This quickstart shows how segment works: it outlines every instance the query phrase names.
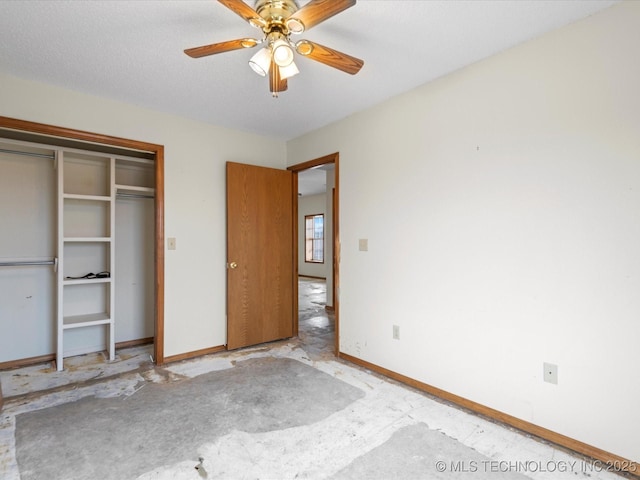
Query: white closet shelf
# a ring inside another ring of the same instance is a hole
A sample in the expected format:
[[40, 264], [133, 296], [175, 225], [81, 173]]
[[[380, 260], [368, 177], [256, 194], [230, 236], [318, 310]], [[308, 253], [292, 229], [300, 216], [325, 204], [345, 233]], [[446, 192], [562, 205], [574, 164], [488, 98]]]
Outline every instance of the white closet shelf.
[[128, 185], [116, 184], [115, 187], [118, 193], [144, 193], [155, 194], [155, 188], [151, 187], [136, 186], [132, 185]]
[[111, 242], [111, 237], [66, 237], [62, 240], [65, 242], [84, 242], [88, 243], [93, 242]]
[[90, 326], [101, 325], [105, 325], [111, 323], [111, 319], [109, 313], [93, 313], [95, 314], [90, 314], [71, 316], [64, 317], [63, 324], [64, 329], [80, 328]]
[[142, 165], [155, 166], [155, 160], [144, 158], [129, 157], [121, 156], [117, 156], [116, 159], [118, 163], [118, 166], [129, 166]]
[[93, 195], [73, 194], [69, 193], [65, 193], [63, 196], [64, 199], [85, 200], [94, 201], [104, 201], [106, 202], [111, 201], [111, 196]]
[[110, 283], [112, 278], [108, 277], [106, 278], [84, 279], [72, 279], [64, 280], [63, 283], [65, 285], [78, 285], [91, 284]]

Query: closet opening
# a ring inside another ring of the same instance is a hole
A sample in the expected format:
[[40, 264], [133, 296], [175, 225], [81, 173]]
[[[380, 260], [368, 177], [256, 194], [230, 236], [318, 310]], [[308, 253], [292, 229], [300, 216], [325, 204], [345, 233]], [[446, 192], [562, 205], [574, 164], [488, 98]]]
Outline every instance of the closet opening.
[[5, 284], [0, 323], [4, 345], [0, 345], [0, 370], [55, 360], [58, 369], [62, 369], [64, 358], [94, 351], [106, 351], [107, 358], [113, 359], [115, 349], [153, 343], [152, 360], [157, 364], [164, 363], [164, 147], [160, 145], [13, 119], [0, 116], [0, 163], [3, 200], [0, 204], [0, 220], [9, 233], [0, 240], [0, 285]]

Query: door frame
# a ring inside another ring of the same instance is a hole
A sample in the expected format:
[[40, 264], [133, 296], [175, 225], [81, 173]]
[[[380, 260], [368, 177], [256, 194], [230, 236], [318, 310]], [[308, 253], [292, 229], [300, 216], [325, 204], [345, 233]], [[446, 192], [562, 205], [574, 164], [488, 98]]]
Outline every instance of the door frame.
[[[155, 232], [154, 246], [155, 254], [154, 262], [155, 266], [154, 280], [155, 286], [154, 337], [154, 360], [157, 365], [162, 365], [164, 361], [164, 264], [165, 260], [164, 249], [164, 146], [155, 144], [74, 129], [27, 121], [8, 117], [0, 116], [0, 129], [4, 129], [38, 135], [44, 135], [62, 140], [71, 140], [146, 152], [150, 153], [154, 156], [155, 164]], [[55, 144], [55, 140], [49, 142]]]
[[335, 172], [335, 182], [333, 204], [333, 270], [333, 295], [335, 326], [334, 345], [334, 355], [339, 356], [339, 266], [340, 252], [339, 227], [339, 152], [330, 154], [297, 164], [291, 166], [286, 169], [293, 173], [293, 215], [294, 219], [293, 226], [293, 240], [294, 276], [293, 281], [294, 289], [293, 293], [294, 323], [293, 335], [298, 337], [298, 239], [298, 173], [305, 170], [315, 167], [328, 164], [334, 164]]

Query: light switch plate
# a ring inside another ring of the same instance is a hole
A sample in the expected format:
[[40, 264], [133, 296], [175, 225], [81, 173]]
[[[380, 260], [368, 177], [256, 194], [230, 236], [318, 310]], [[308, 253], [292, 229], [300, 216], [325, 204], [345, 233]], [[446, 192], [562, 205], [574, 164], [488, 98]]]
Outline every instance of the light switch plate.
[[172, 237], [169, 237], [167, 240], [168, 250], [176, 250], [176, 238]]
[[359, 251], [368, 251], [368, 239], [359, 239]]
[[544, 362], [543, 366], [544, 370], [543, 372], [544, 376], [543, 377], [545, 382], [554, 384], [558, 384], [558, 366], [554, 364]]

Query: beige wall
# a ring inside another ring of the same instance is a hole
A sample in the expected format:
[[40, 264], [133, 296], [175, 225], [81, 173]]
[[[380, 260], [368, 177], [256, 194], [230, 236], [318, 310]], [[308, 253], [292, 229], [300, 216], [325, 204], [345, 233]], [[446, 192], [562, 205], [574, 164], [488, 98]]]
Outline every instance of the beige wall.
[[285, 167], [286, 148], [284, 142], [209, 125], [123, 103], [87, 95], [40, 83], [32, 82], [0, 74], [0, 115], [165, 145], [165, 235], [177, 239], [177, 250], [166, 252], [165, 279], [165, 355], [169, 356], [225, 344], [226, 340], [225, 299], [226, 280], [225, 211], [225, 161], [232, 161], [281, 168]]
[[[288, 143], [288, 165], [340, 151], [340, 347], [341, 351], [619, 455], [640, 461], [637, 427], [640, 423], [638, 368], [640, 324], [640, 67], [637, 57], [640, 49], [640, 2], [627, 2], [510, 50]], [[559, 365], [559, 385], [542, 382], [543, 361]], [[369, 252], [357, 251], [360, 238], [369, 239]], [[392, 339], [392, 324], [400, 326], [400, 340]]]
[[[305, 261], [305, 216], [309, 215], [324, 214], [326, 219], [326, 194], [320, 194], [316, 195], [310, 195], [298, 198], [298, 263], [299, 275], [303, 275], [326, 278], [326, 263], [327, 259], [325, 257], [325, 263], [309, 263]], [[325, 255], [326, 253], [327, 236], [325, 231]]]

